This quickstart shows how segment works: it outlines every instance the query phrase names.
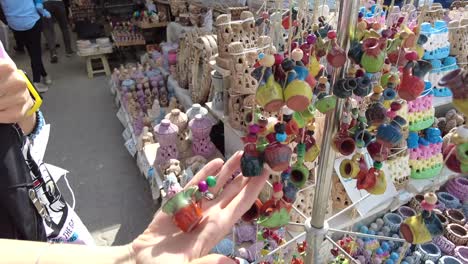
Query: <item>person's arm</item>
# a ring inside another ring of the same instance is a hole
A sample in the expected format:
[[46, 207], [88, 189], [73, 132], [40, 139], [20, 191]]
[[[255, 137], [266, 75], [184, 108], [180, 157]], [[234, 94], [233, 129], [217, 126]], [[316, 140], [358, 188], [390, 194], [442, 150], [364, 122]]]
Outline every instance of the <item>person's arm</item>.
[[8, 124], [9, 123], [18, 123], [22, 129], [24, 134], [27, 135], [33, 131], [36, 125], [36, 112], [28, 116], [26, 114], [28, 110], [32, 108], [34, 102], [27, 88], [26, 80], [17, 71], [16, 66], [6, 52], [1, 42], [0, 43], [0, 119], [0, 123]]
[[5, 254], [1, 256], [0, 263], [17, 264], [31, 263], [32, 264], [61, 264], [65, 263], [70, 264], [94, 263], [107, 264], [132, 264], [136, 263], [130, 246], [102, 247], [93, 247], [80, 245], [64, 244], [52, 244], [37, 242], [0, 239], [0, 247]]

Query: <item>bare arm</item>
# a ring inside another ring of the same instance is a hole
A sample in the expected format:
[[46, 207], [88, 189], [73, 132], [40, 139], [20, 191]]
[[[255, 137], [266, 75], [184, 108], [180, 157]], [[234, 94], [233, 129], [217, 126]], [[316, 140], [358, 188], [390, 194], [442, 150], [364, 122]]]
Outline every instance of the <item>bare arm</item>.
[[114, 247], [94, 247], [78, 245], [64, 244], [50, 244], [38, 242], [0, 239], [0, 247], [4, 253], [0, 259], [0, 263], [17, 264], [31, 263], [32, 264], [60, 264], [64, 263], [71, 264], [93, 263], [108, 264], [130, 264], [135, 263], [130, 245]]

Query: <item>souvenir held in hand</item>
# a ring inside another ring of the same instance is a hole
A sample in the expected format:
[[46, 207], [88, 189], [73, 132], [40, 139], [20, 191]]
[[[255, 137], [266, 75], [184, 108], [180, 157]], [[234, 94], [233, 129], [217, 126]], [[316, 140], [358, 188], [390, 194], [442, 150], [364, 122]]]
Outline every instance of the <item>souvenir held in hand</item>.
[[214, 187], [216, 184], [216, 178], [213, 176], [209, 176], [204, 180], [200, 181], [197, 186], [191, 186], [177, 193], [166, 202], [162, 207], [162, 211], [167, 214], [171, 215], [174, 222], [183, 232], [189, 232], [193, 230], [201, 220], [203, 217], [203, 212], [201, 206], [202, 200], [203, 198], [210, 200], [214, 199], [214, 195], [209, 192], [209, 187]]

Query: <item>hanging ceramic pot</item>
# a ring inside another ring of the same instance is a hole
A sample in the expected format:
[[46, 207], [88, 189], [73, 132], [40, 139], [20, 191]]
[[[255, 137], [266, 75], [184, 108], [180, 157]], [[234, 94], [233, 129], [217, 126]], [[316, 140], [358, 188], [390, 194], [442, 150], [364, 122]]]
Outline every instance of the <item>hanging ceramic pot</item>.
[[390, 123], [391, 124], [382, 124], [378, 127], [376, 137], [377, 141], [383, 145], [385, 147], [391, 147], [396, 145], [403, 139], [402, 128], [402, 127], [406, 125], [406, 120], [400, 116], [396, 116]]
[[255, 202], [247, 212], [245, 213], [244, 214], [241, 219], [245, 222], [251, 222], [255, 220], [256, 219], [258, 219], [261, 213], [261, 209], [263, 205], [263, 204], [260, 199], [257, 199]]
[[173, 221], [182, 231], [186, 232], [190, 232], [195, 228], [202, 218], [202, 210], [196, 202], [191, 198], [195, 195], [196, 187], [192, 187], [182, 191], [176, 194], [166, 202], [162, 209], [163, 212], [172, 216]]
[[258, 104], [263, 107], [265, 111], [270, 112], [275, 112], [279, 111], [284, 104], [283, 90], [280, 84], [276, 82], [273, 75], [270, 75], [267, 80], [267, 82], [263, 85], [258, 87], [256, 94], [256, 99]]
[[432, 66], [430, 63], [423, 61], [416, 61], [418, 55], [414, 52], [408, 52], [405, 56], [409, 61], [403, 69], [403, 71], [400, 77], [401, 81], [398, 88], [398, 95], [403, 99], [407, 101], [411, 101], [416, 99], [423, 92], [425, 88], [425, 83], [423, 79], [424, 75], [431, 70]]
[[340, 174], [343, 178], [348, 179], [356, 179], [360, 171], [360, 162], [362, 158], [362, 154], [356, 154], [350, 159], [344, 159], [340, 164], [340, 169], [339, 167]]
[[251, 144], [247, 144], [244, 148], [244, 152], [241, 158], [241, 171], [244, 177], [253, 177], [261, 175], [263, 169], [263, 165], [264, 163], [262, 155], [258, 152], [257, 147], [257, 145], [253, 143], [249, 143]]
[[371, 82], [370, 78], [366, 75], [363, 76], [358, 78], [357, 79], [357, 87], [354, 89], [353, 90], [354, 95], [361, 97], [365, 97], [366, 96], [370, 93], [372, 89]]
[[287, 106], [291, 109], [295, 111], [300, 112], [306, 110], [311, 102], [313, 96], [311, 87], [304, 81], [300, 80], [294, 80], [289, 83], [284, 91], [284, 96]]
[[347, 79], [341, 79], [337, 81], [333, 87], [333, 94], [337, 96], [339, 98], [343, 98], [343, 99], [347, 98], [351, 96], [353, 92], [358, 86], [357, 80], [353, 78], [349, 78]]
[[368, 131], [364, 129], [360, 129], [355, 132], [354, 137], [355, 142], [362, 141], [363, 143], [363, 147], [367, 147], [372, 141], [374, 138], [372, 134]]
[[368, 73], [375, 73], [381, 71], [384, 64], [386, 53], [385, 55], [386, 42], [383, 40], [371, 37], [363, 41], [363, 47], [364, 53], [362, 56], [360, 63], [363, 67]]
[[347, 156], [351, 154], [355, 151], [356, 145], [354, 139], [346, 134], [346, 132], [342, 131], [338, 133], [337, 133], [334, 138], [332, 147], [338, 152], [345, 156]]
[[456, 108], [466, 116], [468, 116], [468, 71], [462, 69], [458, 69], [449, 73], [440, 79], [438, 84], [442, 87], [449, 87], [453, 94], [453, 103]]
[[322, 93], [322, 94], [318, 96], [318, 100], [315, 103], [315, 107], [320, 113], [325, 114], [330, 111], [334, 109], [336, 106], [337, 101], [337, 97], [333, 95], [327, 95], [324, 93]]
[[374, 168], [369, 169], [371, 170], [365, 172], [361, 171], [358, 175], [357, 182], [357, 187], [359, 190], [363, 189], [367, 190], [372, 188], [376, 185], [377, 181], [377, 176], [380, 174], [376, 173], [376, 172]]
[[351, 42], [349, 51], [348, 52], [348, 57], [354, 62], [352, 63], [359, 64], [361, 61], [362, 57], [364, 53], [362, 48], [362, 44], [359, 42], [354, 41], [352, 42]]
[[422, 244], [426, 243], [430, 241], [434, 238], [443, 234], [444, 227], [443, 227], [442, 223], [435, 213], [426, 211], [414, 216], [406, 218], [404, 222], [400, 226], [400, 233], [405, 240], [410, 243], [415, 244]]
[[328, 62], [331, 66], [335, 68], [339, 68], [345, 65], [347, 59], [346, 52], [336, 43], [336, 39], [334, 38], [332, 39], [331, 40], [331, 47], [326, 57]]
[[292, 155], [292, 150], [286, 145], [278, 143], [273, 143], [269, 145], [268, 145], [265, 150], [264, 155], [265, 162], [267, 163], [272, 170], [281, 172], [285, 170], [289, 167], [289, 163]]
[[368, 193], [375, 195], [380, 195], [385, 193], [387, 187], [387, 183], [385, 175], [383, 171], [379, 169], [371, 168], [368, 173], [368, 174], [372, 174], [371, 173], [376, 175], [376, 179], [375, 185], [367, 188], [365, 188]]
[[383, 106], [383, 104], [379, 102], [380, 103], [375, 103], [370, 106], [366, 111], [366, 113], [365, 113], [368, 124], [372, 126], [377, 127], [385, 121], [387, 109]]
[[276, 202], [273, 198], [264, 203], [261, 209], [261, 214], [257, 222], [261, 226], [268, 228], [273, 229], [279, 228], [288, 224], [290, 220], [290, 215], [289, 213], [292, 207], [289, 203], [286, 202], [282, 199]]
[[295, 164], [293, 166], [291, 172], [290, 180], [292, 184], [293, 184], [298, 188], [300, 188], [305, 185], [305, 184], [309, 177], [309, 170], [304, 165], [304, 160], [306, 149], [306, 145], [303, 143], [301, 143], [297, 145], [297, 160]]
[[373, 160], [376, 161], [382, 162], [386, 160], [387, 160], [388, 156], [390, 152], [389, 148], [384, 147], [383, 145], [376, 141], [372, 141], [367, 147], [367, 150]]

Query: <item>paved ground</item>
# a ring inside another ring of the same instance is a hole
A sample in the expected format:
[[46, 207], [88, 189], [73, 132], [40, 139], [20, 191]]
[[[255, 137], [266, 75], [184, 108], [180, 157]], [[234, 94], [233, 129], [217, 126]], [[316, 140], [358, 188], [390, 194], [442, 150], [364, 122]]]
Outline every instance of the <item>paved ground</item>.
[[[50, 64], [47, 52], [43, 56], [46, 69], [54, 81], [49, 90], [44, 96], [44, 104], [42, 108], [47, 121], [52, 124], [51, 135], [46, 155], [45, 161], [71, 171], [68, 177], [76, 196], [76, 209], [85, 224], [93, 234], [98, 245], [120, 245], [129, 242], [144, 230], [150, 221], [157, 207], [153, 204], [149, 188], [143, 176], [139, 173], [134, 160], [123, 146], [122, 127], [115, 114], [117, 110], [109, 91], [108, 78], [102, 76], [89, 80], [85, 71], [85, 61], [78, 57], [66, 58], [62, 47], [59, 51], [60, 64]], [[12, 55], [17, 65], [30, 73], [29, 58], [26, 54], [22, 55]], [[59, 185], [67, 200], [71, 202], [71, 197], [62, 179]], [[61, 39], [60, 30], [57, 37]]]

